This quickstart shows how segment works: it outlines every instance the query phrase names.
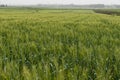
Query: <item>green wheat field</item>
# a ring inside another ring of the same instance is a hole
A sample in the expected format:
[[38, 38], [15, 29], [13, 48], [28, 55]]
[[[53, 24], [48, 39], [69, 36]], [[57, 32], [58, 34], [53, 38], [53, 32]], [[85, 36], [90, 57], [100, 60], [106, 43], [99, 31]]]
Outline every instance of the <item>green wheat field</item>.
[[65, 10], [45, 9], [23, 8], [0, 8], [0, 80], [120, 80], [120, 16], [103, 14], [97, 13], [91, 10]]

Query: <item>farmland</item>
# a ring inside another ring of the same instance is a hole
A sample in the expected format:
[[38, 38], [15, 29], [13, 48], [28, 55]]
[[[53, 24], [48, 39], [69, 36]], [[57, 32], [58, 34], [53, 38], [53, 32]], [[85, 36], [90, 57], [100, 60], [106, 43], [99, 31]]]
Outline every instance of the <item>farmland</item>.
[[52, 10], [42, 9], [16, 8], [0, 8], [0, 80], [119, 80], [120, 78], [120, 16], [102, 14], [98, 14], [91, 10]]

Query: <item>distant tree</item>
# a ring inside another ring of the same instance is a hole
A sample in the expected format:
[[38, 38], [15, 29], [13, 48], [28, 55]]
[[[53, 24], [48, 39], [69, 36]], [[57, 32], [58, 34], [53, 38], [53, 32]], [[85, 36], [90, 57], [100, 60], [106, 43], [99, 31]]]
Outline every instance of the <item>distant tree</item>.
[[90, 8], [104, 8], [106, 6], [103, 4], [92, 4], [94, 5], [89, 5]]
[[117, 8], [120, 8], [120, 5], [113, 5]]
[[6, 5], [4, 4], [0, 4], [0, 7], [7, 7], [7, 3]]

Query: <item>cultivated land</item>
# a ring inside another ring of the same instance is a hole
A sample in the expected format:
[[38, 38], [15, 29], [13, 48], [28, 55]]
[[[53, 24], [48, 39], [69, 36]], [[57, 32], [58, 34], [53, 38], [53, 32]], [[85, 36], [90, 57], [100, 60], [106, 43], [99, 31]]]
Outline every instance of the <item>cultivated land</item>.
[[0, 80], [119, 80], [120, 78], [120, 16], [101, 14], [94, 13], [92, 10], [46, 10], [42, 9], [12, 8], [1, 8], [0, 11]]

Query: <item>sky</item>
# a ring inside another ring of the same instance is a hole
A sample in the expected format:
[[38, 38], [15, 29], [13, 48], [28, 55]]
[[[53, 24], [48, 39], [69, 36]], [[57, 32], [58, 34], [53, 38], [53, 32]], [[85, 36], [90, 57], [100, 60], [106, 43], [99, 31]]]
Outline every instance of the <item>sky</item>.
[[107, 5], [116, 4], [120, 4], [120, 0], [0, 0], [0, 4], [4, 4], [13, 5], [25, 5], [38, 4], [109, 4]]

